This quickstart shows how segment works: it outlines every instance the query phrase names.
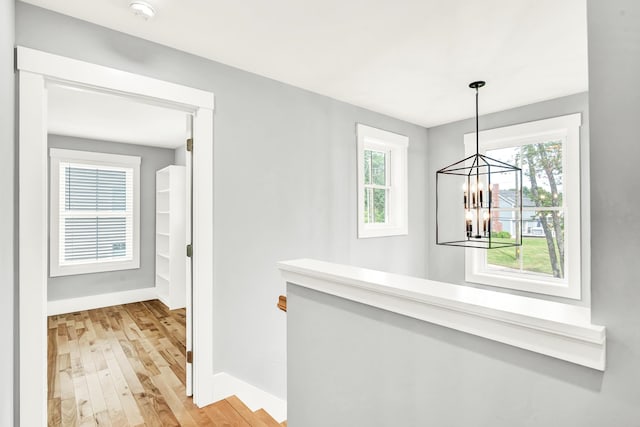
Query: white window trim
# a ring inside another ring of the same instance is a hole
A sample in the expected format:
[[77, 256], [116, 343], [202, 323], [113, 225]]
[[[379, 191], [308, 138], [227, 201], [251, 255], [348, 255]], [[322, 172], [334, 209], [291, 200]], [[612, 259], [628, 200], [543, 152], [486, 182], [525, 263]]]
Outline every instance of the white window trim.
[[[141, 158], [137, 156], [131, 156], [51, 148], [50, 153], [51, 162], [50, 191], [50, 222], [49, 263], [50, 277], [133, 269], [140, 268], [140, 170]], [[60, 162], [70, 162], [82, 164], [97, 165], [112, 167], [127, 167], [133, 169], [133, 236], [132, 259], [124, 261], [99, 261], [92, 263], [64, 265], [59, 264], [59, 225], [60, 221], [59, 188], [59, 168]]]
[[[361, 124], [356, 124], [357, 138], [358, 207], [357, 211], [358, 219], [358, 238], [365, 238], [404, 235], [408, 235], [408, 176], [407, 163], [408, 137]], [[389, 198], [387, 205], [387, 222], [383, 224], [364, 223], [364, 150], [373, 150], [389, 153], [388, 170], [390, 183]]]
[[[577, 113], [558, 117], [488, 130], [480, 132], [480, 152], [507, 147], [517, 144], [524, 144], [528, 140], [534, 141], [542, 137], [559, 137], [563, 139], [563, 200], [567, 213], [565, 217], [565, 259], [566, 279], [546, 279], [536, 276], [529, 277], [525, 274], [491, 271], [486, 270], [486, 250], [465, 249], [465, 280], [469, 282], [574, 299], [581, 299], [583, 286], [581, 276], [583, 258], [581, 248], [581, 241], [589, 238], [589, 227], [583, 215], [581, 219], [581, 161], [573, 162], [568, 159], [580, 159], [580, 136], [581, 114]], [[475, 152], [475, 133], [464, 134], [465, 152], [469, 154]], [[582, 189], [588, 188], [583, 181]]]

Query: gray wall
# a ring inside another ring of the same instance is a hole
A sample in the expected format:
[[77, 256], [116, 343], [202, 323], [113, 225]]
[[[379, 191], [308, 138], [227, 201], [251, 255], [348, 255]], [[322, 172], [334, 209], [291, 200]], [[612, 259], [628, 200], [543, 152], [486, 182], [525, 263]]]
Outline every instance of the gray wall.
[[187, 153], [184, 147], [179, 147], [175, 149], [175, 159], [174, 163], [175, 165], [186, 166], [186, 153]]
[[[640, 3], [635, 0], [588, 0], [590, 149], [592, 261], [591, 265], [593, 322], [607, 326], [607, 368], [604, 373], [434, 325], [414, 320], [291, 285], [288, 290], [289, 366], [289, 425], [293, 427], [422, 425], [447, 426], [627, 427], [640, 426], [640, 320], [637, 258], [640, 253], [640, 200], [635, 195], [636, 180], [633, 176], [640, 154], [637, 132], [640, 113], [640, 99], [637, 78], [640, 73]], [[443, 277], [459, 277], [452, 271], [437, 273]]]
[[2, 237], [0, 245], [0, 326], [0, 341], [4, 347], [0, 354], [0, 422], [1, 426], [10, 426], [13, 422], [13, 401], [14, 371], [13, 367], [14, 331], [14, 298], [14, 183], [14, 48], [14, 0], [0, 0], [0, 173], [2, 209], [0, 209], [0, 233]]
[[108, 293], [150, 287], [155, 285], [155, 172], [159, 169], [174, 163], [175, 150], [171, 149], [78, 138], [56, 135], [48, 135], [48, 148], [58, 148], [87, 151], [137, 156], [141, 156], [140, 181], [140, 268], [136, 269], [54, 277], [49, 277], [47, 290], [48, 300], [56, 300]]
[[[17, 3], [17, 44], [212, 91], [216, 95], [216, 109], [214, 123], [214, 302], [214, 370], [227, 372], [278, 396], [286, 397], [286, 344], [285, 315], [275, 308], [278, 294], [284, 293], [285, 287], [276, 268], [276, 261], [293, 258], [310, 257], [426, 277], [426, 201], [426, 129], [233, 68], [22, 3]], [[356, 236], [356, 161], [355, 125], [356, 121], [409, 136], [409, 198], [409, 236], [358, 240]]]
[[[582, 93], [481, 116], [479, 122], [481, 130], [489, 129], [549, 118], [574, 113], [582, 113], [582, 125], [580, 132], [581, 162], [583, 166], [583, 220], [588, 220], [589, 216], [588, 190], [589, 150], [589, 93]], [[428, 184], [427, 200], [435, 200], [435, 171], [464, 157], [463, 135], [475, 131], [475, 118], [428, 128]], [[477, 287], [484, 286], [465, 283], [465, 251], [457, 247], [441, 246], [435, 244], [435, 208], [428, 211], [429, 216], [427, 235], [429, 247], [428, 252], [428, 278], [435, 280], [458, 284], [465, 284]], [[590, 300], [589, 273], [588, 268], [583, 273], [583, 297], [581, 301], [571, 301], [566, 299], [542, 296], [546, 299], [574, 303], [578, 305], [588, 305]], [[480, 96], [490, 97], [492, 90], [496, 91], [500, 88], [493, 88], [488, 84]], [[583, 258], [588, 259], [590, 242], [585, 239], [583, 247]], [[525, 293], [514, 291], [512, 293], [526, 295]]]
[[[291, 427], [352, 426], [382, 427], [401, 426], [474, 427], [572, 427], [637, 426], [640, 421], [640, 411], [634, 398], [621, 396], [614, 390], [605, 395], [603, 388], [605, 376], [594, 370], [482, 338], [413, 319], [290, 284], [287, 292], [288, 362], [288, 423]], [[626, 389], [637, 387], [633, 382], [627, 382]]]

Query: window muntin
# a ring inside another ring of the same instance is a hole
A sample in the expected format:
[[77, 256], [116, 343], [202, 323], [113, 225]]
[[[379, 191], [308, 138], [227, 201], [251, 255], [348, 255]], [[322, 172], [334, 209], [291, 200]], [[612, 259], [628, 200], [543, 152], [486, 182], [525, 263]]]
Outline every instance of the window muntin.
[[407, 234], [407, 154], [408, 138], [404, 136], [363, 125], [357, 124], [358, 157], [358, 238], [377, 237]]
[[365, 196], [364, 205], [364, 222], [368, 224], [386, 224], [388, 217], [388, 208], [389, 192], [391, 188], [389, 177], [389, 168], [388, 161], [390, 157], [390, 152], [386, 152], [371, 150], [364, 150], [364, 166], [365, 170], [364, 181]]
[[[485, 251], [466, 250], [466, 281], [545, 294], [579, 299], [581, 294], [581, 236], [585, 235], [581, 221], [581, 199], [580, 166], [579, 131], [580, 114], [575, 114], [485, 131], [480, 133], [480, 148], [486, 155], [521, 167], [523, 171], [523, 218], [522, 227], [523, 243], [522, 247], [494, 249]], [[497, 238], [509, 239], [517, 223], [513, 206], [513, 189], [498, 179], [492, 181], [492, 231]], [[475, 144], [475, 134], [469, 134], [464, 137], [468, 149]]]
[[51, 211], [50, 276], [57, 276], [139, 268], [139, 175], [140, 157], [126, 156], [70, 150], [51, 149]]

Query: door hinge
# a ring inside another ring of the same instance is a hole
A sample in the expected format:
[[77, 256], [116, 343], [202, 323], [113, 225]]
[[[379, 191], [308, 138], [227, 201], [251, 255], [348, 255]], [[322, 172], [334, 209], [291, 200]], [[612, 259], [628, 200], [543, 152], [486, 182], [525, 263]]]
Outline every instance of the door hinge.
[[193, 253], [193, 248], [191, 244], [188, 244], [186, 247], [186, 253], [187, 257], [192, 257]]
[[193, 352], [191, 351], [187, 351], [186, 354], [186, 359], [187, 363], [193, 363]]
[[193, 140], [192, 138], [188, 138], [186, 142], [186, 150], [189, 152], [193, 151]]

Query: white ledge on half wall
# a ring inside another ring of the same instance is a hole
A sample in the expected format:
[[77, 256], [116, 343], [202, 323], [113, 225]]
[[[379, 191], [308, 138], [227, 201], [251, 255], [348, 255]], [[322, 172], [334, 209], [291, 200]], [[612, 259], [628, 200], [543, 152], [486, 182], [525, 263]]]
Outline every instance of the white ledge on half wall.
[[518, 347], [602, 371], [605, 369], [606, 340], [605, 327], [591, 324], [591, 317], [589, 308], [464, 286], [309, 259], [301, 259], [277, 263], [286, 282], [403, 315]]

